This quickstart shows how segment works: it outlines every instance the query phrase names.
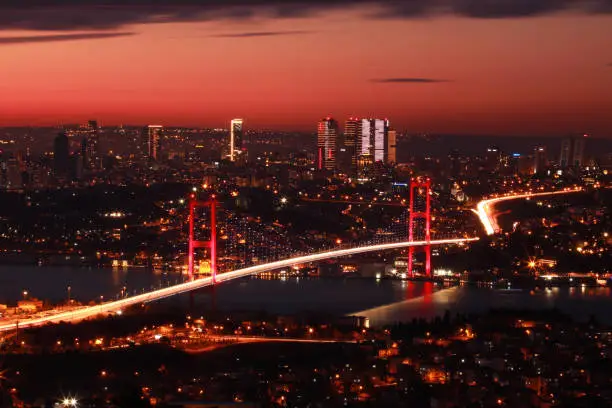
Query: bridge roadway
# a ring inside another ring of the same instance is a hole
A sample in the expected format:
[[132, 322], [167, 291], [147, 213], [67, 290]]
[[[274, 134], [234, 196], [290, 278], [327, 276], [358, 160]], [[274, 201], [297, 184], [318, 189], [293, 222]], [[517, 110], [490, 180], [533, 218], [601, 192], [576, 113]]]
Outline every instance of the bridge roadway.
[[[61, 312], [43, 317], [29, 318], [8, 323], [0, 323], [0, 332], [4, 332], [24, 328], [37, 327], [52, 323], [65, 322], [76, 322], [103, 314], [113, 313], [134, 305], [155, 301], [201, 288], [212, 285], [212, 277], [206, 277], [122, 299], [90, 306], [85, 306], [79, 309]], [[298, 256], [264, 264], [256, 265], [217, 275], [217, 284], [236, 279], [298, 264], [308, 263], [322, 260], [370, 252], [398, 249], [413, 246], [436, 245], [449, 245], [460, 244], [478, 240], [478, 238], [456, 238], [438, 240], [389, 243], [372, 245], [321, 252], [309, 255]]]
[[475, 212], [478, 216], [484, 228], [487, 235], [492, 235], [501, 230], [497, 222], [497, 217], [493, 212], [495, 205], [501, 202], [506, 201], [524, 198], [528, 198], [542, 196], [558, 195], [574, 193], [584, 191], [580, 188], [573, 188], [575, 189], [570, 189], [548, 192], [527, 193], [497, 197], [480, 201], [477, 205]]

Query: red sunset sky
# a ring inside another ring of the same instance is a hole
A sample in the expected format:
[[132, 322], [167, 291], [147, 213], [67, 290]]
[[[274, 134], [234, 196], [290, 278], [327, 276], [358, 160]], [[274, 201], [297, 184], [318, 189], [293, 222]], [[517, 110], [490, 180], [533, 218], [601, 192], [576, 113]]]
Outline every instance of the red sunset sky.
[[[367, 18], [363, 8], [333, 9], [298, 18], [260, 17], [187, 22], [121, 24], [103, 33], [128, 32], [134, 35], [59, 41], [61, 35], [83, 34], [83, 30], [42, 31], [17, 28], [0, 31], [0, 125], [54, 125], [96, 118], [103, 124], [145, 124], [223, 126], [233, 117], [244, 117], [251, 128], [313, 130], [318, 119], [329, 114], [341, 120], [351, 115], [388, 117], [398, 129], [419, 132], [443, 132], [495, 134], [565, 134], [579, 131], [612, 138], [612, 14], [594, 14], [566, 11], [532, 17], [487, 19], [445, 14], [403, 19]], [[59, 36], [43, 43], [9, 38], [37, 36]], [[395, 78], [416, 78], [434, 81], [383, 82]], [[275, 35], [251, 35], [264, 32]]]

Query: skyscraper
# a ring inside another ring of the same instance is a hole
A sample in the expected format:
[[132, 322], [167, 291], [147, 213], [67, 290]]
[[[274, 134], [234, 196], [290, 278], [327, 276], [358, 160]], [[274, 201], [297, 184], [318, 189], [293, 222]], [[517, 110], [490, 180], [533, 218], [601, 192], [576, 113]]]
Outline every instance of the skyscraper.
[[385, 150], [387, 146], [387, 142], [386, 144], [388, 134], [389, 124], [388, 120], [373, 119], [371, 122], [372, 123], [373, 145], [373, 156], [375, 162], [384, 162], [386, 158]]
[[386, 157], [385, 162], [389, 164], [392, 163], [397, 163], [396, 146], [396, 138], [397, 134], [396, 130], [388, 130], [387, 137]]
[[[390, 139], [389, 126], [389, 121], [386, 119], [362, 119], [351, 117], [345, 122], [344, 141], [347, 152], [351, 151], [351, 165], [353, 169], [360, 167], [358, 163], [371, 163], [378, 162], [387, 163], [396, 161], [396, 135], [395, 130]], [[372, 156], [365, 160], [360, 160], [360, 156]]]
[[56, 176], [64, 176], [68, 175], [70, 165], [69, 158], [69, 141], [67, 136], [65, 132], [60, 132], [54, 140], [54, 169]]
[[534, 153], [533, 174], [540, 174], [544, 172], [548, 164], [547, 159], [546, 148], [543, 146], [538, 146], [534, 148]]
[[584, 148], [585, 142], [587, 135], [586, 134], [581, 137], [569, 137], [562, 140], [560, 157], [559, 164], [561, 168], [572, 167], [581, 167], [583, 163]]
[[95, 169], [100, 167], [101, 163], [101, 159], [99, 149], [99, 127], [96, 120], [89, 120], [86, 128], [85, 141], [81, 144], [84, 148], [82, 152], [83, 158], [83, 164], [84, 168], [88, 168]]
[[158, 161], [161, 157], [161, 153], [162, 145], [161, 141], [162, 137], [163, 126], [159, 125], [149, 125], [147, 129], [148, 130], [147, 135], [148, 135], [147, 142], [147, 155], [149, 160]]
[[230, 129], [229, 152], [229, 157], [232, 162], [236, 161], [242, 153], [243, 141], [243, 119], [232, 119]]
[[360, 127], [360, 136], [357, 141], [357, 155], [371, 155], [374, 162], [385, 162], [386, 158], [386, 150], [388, 147], [388, 141], [389, 121], [385, 119], [362, 119]]
[[338, 126], [337, 121], [330, 117], [323, 119], [318, 123], [317, 142], [317, 168], [319, 169], [334, 170], [336, 163], [337, 145], [336, 147], [338, 132]]
[[340, 158], [342, 162], [341, 168], [345, 171], [350, 172], [354, 172], [357, 167], [357, 145], [360, 144], [361, 130], [361, 119], [354, 117], [350, 117], [345, 123], [344, 135], [343, 140], [344, 157]]
[[373, 143], [372, 142], [371, 128], [372, 128], [370, 119], [361, 119], [360, 134], [357, 140], [357, 156], [368, 155], [373, 155], [372, 148]]

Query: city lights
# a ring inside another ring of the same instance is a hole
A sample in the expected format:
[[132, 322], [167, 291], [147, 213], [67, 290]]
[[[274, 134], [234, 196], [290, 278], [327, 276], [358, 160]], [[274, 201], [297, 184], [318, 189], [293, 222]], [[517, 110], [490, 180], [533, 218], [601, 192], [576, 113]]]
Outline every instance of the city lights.
[[72, 397], [65, 397], [60, 401], [62, 408], [74, 408], [78, 407], [78, 401], [76, 398]]
[[612, 361], [612, 159], [609, 37], [612, 0], [301, 1], [77, 1], [10, 0], [0, 4], [2, 62], [0, 70], [0, 230], [0, 407], [168, 407], [172, 406], [317, 407], [474, 406], [513, 407], [612, 406], [609, 366]]

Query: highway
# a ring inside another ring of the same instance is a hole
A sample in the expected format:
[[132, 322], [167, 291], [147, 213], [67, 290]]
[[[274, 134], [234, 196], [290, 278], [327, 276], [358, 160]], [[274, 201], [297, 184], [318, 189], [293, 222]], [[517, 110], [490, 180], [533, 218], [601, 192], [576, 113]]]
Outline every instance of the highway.
[[501, 230], [500, 229], [494, 211], [493, 211], [496, 204], [505, 201], [542, 196], [558, 195], [574, 193], [584, 191], [580, 188], [573, 189], [570, 189], [548, 192], [527, 193], [497, 197], [480, 201], [477, 205], [475, 212], [478, 215], [479, 219], [483, 226], [487, 235], [492, 235]]
[[[208, 286], [213, 284], [211, 277], [206, 277], [122, 299], [91, 306], [85, 306], [80, 309], [62, 312], [56, 314], [33, 318], [27, 318], [18, 322], [0, 323], [0, 332], [10, 331], [19, 328], [37, 327], [52, 323], [65, 322], [75, 322], [101, 315], [105, 315], [118, 312], [125, 308], [135, 305], [155, 301]], [[253, 275], [294, 265], [319, 261], [327, 259], [378, 251], [406, 248], [412, 246], [437, 245], [456, 245], [478, 240], [478, 238], [455, 238], [441, 240], [402, 242], [372, 245], [321, 252], [309, 255], [298, 256], [268, 263], [248, 267], [217, 275], [217, 284]]]
[[341, 340], [335, 339], [313, 338], [301, 338], [261, 336], [230, 335], [206, 335], [203, 340], [221, 342], [225, 341], [230, 342], [230, 341], [247, 343], [254, 342], [264, 342], [299, 343], [357, 343], [357, 340]]
[[192, 354], [196, 354], [213, 351], [225, 347], [248, 343], [299, 343], [322, 344], [335, 344], [339, 343], [350, 344], [356, 344], [357, 340], [344, 340], [322, 339], [289, 338], [277, 337], [236, 336], [235, 336], [217, 336], [211, 339], [216, 343], [198, 347], [194, 347], [191, 345], [183, 346], [179, 345], [177, 347], [186, 352]]

